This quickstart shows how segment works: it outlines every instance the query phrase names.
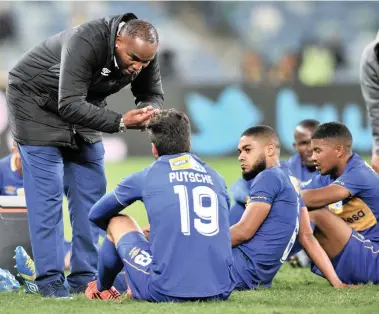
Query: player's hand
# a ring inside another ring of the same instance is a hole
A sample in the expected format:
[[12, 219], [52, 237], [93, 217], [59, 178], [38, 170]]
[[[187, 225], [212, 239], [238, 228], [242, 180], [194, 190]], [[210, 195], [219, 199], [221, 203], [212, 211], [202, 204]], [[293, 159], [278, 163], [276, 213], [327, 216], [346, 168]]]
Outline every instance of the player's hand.
[[341, 282], [338, 284], [334, 285], [334, 288], [359, 288], [362, 286], [358, 285], [353, 285], [345, 284]]
[[372, 156], [372, 168], [373, 168], [375, 172], [379, 174], [379, 155], [377, 155], [375, 151], [373, 151]]
[[160, 110], [154, 109], [150, 106], [144, 108], [140, 109], [133, 109], [127, 112], [123, 115], [123, 121], [126, 127], [128, 128], [141, 129], [145, 129], [145, 127], [149, 120], [152, 116], [155, 113], [159, 111]]
[[146, 237], [147, 240], [149, 240], [150, 226], [149, 224], [148, 226], [147, 226], [143, 228], [142, 229], [143, 232], [145, 237]]

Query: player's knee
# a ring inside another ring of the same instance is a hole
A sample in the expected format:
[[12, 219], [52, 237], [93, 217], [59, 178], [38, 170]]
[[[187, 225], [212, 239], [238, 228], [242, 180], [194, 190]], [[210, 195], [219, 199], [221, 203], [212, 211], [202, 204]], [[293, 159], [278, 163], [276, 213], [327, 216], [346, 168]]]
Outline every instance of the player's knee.
[[130, 232], [135, 231], [141, 232], [141, 231], [139, 227], [134, 220], [134, 219], [126, 215], [119, 215], [117, 216], [112, 218], [109, 223], [108, 225], [107, 232], [108, 236], [109, 236], [117, 242], [117, 239], [121, 237], [121, 235], [123, 235]]
[[330, 214], [334, 215], [330, 212], [330, 211], [324, 208], [315, 210], [309, 212], [309, 217], [312, 223], [314, 223], [316, 226], [326, 218], [327, 220]]

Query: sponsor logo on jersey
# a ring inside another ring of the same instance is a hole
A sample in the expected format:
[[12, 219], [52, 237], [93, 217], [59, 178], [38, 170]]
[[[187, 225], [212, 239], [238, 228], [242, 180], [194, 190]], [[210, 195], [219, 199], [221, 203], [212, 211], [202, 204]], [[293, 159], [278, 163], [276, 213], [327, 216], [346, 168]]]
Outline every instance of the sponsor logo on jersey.
[[171, 168], [171, 170], [186, 170], [190, 169], [205, 173], [206, 173], [206, 171], [204, 167], [191, 156], [189, 155], [184, 155], [174, 158], [170, 159], [169, 161]]

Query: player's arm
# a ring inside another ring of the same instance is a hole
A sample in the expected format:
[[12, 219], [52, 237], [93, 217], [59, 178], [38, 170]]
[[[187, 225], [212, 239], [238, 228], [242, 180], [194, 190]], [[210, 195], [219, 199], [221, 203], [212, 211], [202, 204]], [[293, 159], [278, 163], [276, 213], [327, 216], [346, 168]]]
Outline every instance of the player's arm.
[[131, 90], [135, 98], [135, 102], [138, 108], [143, 108], [150, 105], [155, 109], [161, 109], [163, 105], [164, 97], [162, 86], [161, 77], [158, 59], [158, 56], [156, 55], [146, 68], [142, 70], [135, 80], [131, 84]]
[[250, 188], [248, 204], [239, 222], [234, 225], [230, 228], [232, 243], [232, 248], [251, 239], [255, 234], [266, 218], [271, 208], [273, 202], [277, 194], [280, 190], [280, 181], [274, 172], [269, 171], [260, 174], [253, 182]]
[[150, 226], [151, 225], [148, 225], [142, 228], [142, 230], [144, 235], [147, 240], [149, 240]]
[[98, 57], [94, 49], [87, 39], [83, 38], [79, 34], [74, 34], [66, 40], [62, 47], [61, 56], [58, 103], [58, 110], [61, 117], [72, 124], [78, 124], [96, 130], [108, 133], [114, 133], [119, 131], [120, 122], [122, 115], [111, 110], [100, 108], [86, 101], [88, 90], [92, 80], [93, 70], [97, 67]]
[[310, 222], [308, 211], [306, 207], [302, 207], [300, 217], [300, 228], [299, 232], [298, 239], [300, 243], [305, 250], [308, 255], [315, 264], [318, 267], [325, 277], [333, 287], [343, 287], [344, 285], [341, 281], [336, 273], [334, 268], [328, 256], [315, 237], [314, 237]]
[[330, 184], [328, 186], [316, 189], [312, 189], [306, 190], [301, 191], [301, 196], [304, 202], [305, 206], [310, 209], [321, 208], [345, 199], [351, 195], [349, 190], [339, 185], [335, 184]]
[[258, 229], [262, 224], [266, 218], [271, 208], [271, 204], [260, 202], [253, 202], [248, 204], [239, 222], [234, 225], [230, 228], [231, 235], [232, 247], [237, 246], [245, 242], [250, 240], [255, 234]]
[[104, 230], [108, 230], [107, 229], [110, 219], [114, 217], [125, 208], [133, 203], [134, 201], [142, 199], [143, 185], [145, 170], [144, 171], [136, 173], [125, 178], [112, 192], [108, 193], [101, 198], [91, 209], [88, 218], [92, 222], [100, 228]]

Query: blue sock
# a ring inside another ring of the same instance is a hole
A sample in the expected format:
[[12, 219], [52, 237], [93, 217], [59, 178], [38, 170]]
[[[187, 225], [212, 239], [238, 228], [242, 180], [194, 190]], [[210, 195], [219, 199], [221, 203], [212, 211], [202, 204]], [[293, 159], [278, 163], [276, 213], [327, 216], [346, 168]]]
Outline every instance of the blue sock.
[[106, 237], [105, 237], [102, 245], [99, 250], [98, 265], [98, 272], [97, 287], [99, 291], [107, 290], [111, 288], [117, 275], [123, 268], [123, 263], [118, 254], [114, 244]]

